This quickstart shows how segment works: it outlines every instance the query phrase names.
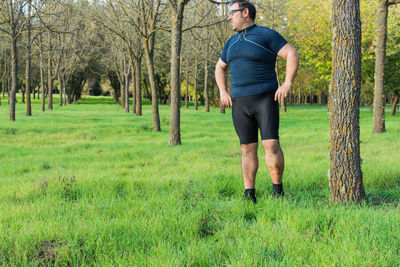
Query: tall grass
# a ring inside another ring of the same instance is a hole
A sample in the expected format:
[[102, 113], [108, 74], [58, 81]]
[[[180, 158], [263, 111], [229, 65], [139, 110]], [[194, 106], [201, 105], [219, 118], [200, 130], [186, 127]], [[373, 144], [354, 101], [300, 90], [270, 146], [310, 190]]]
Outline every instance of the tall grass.
[[[232, 123], [230, 110], [224, 115], [213, 109], [208, 113], [181, 108], [181, 127], [183, 144], [179, 146], [168, 146], [169, 107], [160, 105], [161, 133], [152, 132], [151, 106], [145, 104], [142, 117], [126, 113], [109, 98], [88, 98], [74, 104], [41, 113], [38, 101], [33, 103], [33, 117], [26, 117], [23, 104], [17, 104], [16, 122], [8, 122], [8, 108], [3, 99], [0, 112], [0, 264], [6, 266], [43, 265], [110, 266], [219, 266], [223, 265], [236, 266], [287, 266], [310, 265], [335, 266], [400, 266], [399, 198], [400, 194], [400, 117], [386, 116], [387, 133], [372, 135], [372, 112], [366, 108], [361, 108], [361, 157], [367, 199], [360, 205], [337, 205], [330, 203], [327, 172], [329, 168], [329, 115], [325, 106], [289, 106], [287, 113], [281, 114], [280, 138], [286, 161], [284, 180], [285, 197], [283, 201], [271, 199], [272, 187], [266, 165], [261, 162], [256, 182], [258, 205], [242, 202], [243, 185], [240, 167], [240, 149]], [[259, 158], [264, 158], [260, 147]]]

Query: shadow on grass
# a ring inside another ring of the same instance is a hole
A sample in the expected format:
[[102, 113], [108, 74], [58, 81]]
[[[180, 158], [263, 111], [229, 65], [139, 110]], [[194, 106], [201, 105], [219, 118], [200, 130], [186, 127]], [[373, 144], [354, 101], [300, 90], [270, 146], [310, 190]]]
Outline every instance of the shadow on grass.
[[395, 194], [395, 193], [388, 190], [384, 190], [386, 191], [377, 191], [366, 195], [365, 199], [368, 206], [390, 206], [396, 208], [399, 206], [399, 193]]

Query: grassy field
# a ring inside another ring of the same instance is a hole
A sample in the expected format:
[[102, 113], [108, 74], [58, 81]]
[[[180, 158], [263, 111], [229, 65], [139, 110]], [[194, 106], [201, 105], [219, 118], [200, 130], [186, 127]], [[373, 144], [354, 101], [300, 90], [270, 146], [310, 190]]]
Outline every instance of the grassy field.
[[[361, 151], [365, 189], [367, 193], [366, 201], [360, 205], [335, 205], [329, 202], [328, 173], [329, 165], [329, 121], [327, 108], [323, 106], [289, 106], [287, 113], [281, 115], [280, 138], [286, 161], [284, 180], [285, 197], [283, 201], [271, 199], [272, 187], [266, 165], [262, 163], [257, 176], [258, 205], [242, 202], [243, 185], [240, 167], [240, 149], [232, 123], [230, 110], [224, 115], [213, 109], [210, 113], [182, 108], [181, 117], [182, 146], [168, 146], [169, 132], [169, 106], [160, 106], [161, 133], [152, 132], [151, 105], [144, 105], [143, 117], [126, 113], [109, 98], [85, 98], [80, 104], [58, 107], [51, 111], [41, 112], [39, 103], [33, 104], [33, 117], [26, 117], [24, 104], [17, 104], [16, 122], [8, 122], [8, 108], [3, 99], [0, 108], [0, 265], [7, 266], [67, 265], [78, 266], [352, 266], [400, 266], [400, 260], [400, 166], [400, 116], [386, 115], [387, 133], [372, 135], [372, 114], [369, 108], [361, 108]], [[262, 158], [261, 147], [258, 154]]]

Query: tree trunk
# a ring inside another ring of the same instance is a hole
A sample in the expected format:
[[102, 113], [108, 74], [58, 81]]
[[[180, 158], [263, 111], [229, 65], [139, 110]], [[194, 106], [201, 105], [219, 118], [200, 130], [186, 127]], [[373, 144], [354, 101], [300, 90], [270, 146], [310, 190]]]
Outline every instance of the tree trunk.
[[208, 112], [210, 111], [209, 106], [209, 102], [208, 85], [208, 61], [207, 59], [205, 60], [204, 71], [205, 71], [204, 76], [204, 87], [205, 105], [205, 111]]
[[395, 92], [394, 99], [391, 112], [391, 115], [394, 116], [396, 112], [397, 105], [399, 101], [399, 93], [397, 92]]
[[189, 94], [188, 77], [189, 79], [188, 74], [188, 70], [186, 70], [186, 84], [185, 99], [185, 106], [186, 110], [188, 108]]
[[[28, 25], [27, 38], [27, 49], [26, 70], [26, 83], [25, 87], [26, 95], [26, 113], [27, 117], [32, 115], [31, 106], [31, 59], [31, 36], [30, 21]], [[31, 7], [30, 2], [29, 0], [28, 9], [28, 14], [30, 17], [30, 13]]]
[[125, 78], [123, 72], [124, 71], [120, 71], [119, 77], [120, 85], [121, 85], [120, 88], [121, 101], [120, 106], [121, 104], [122, 108], [125, 108]]
[[282, 101], [280, 101], [281, 107], [281, 111], [283, 112], [287, 112], [287, 107], [286, 102], [287, 104], [287, 99], [286, 98]]
[[172, 30], [171, 39], [171, 106], [170, 129], [170, 134], [169, 145], [181, 145], [180, 122], [180, 104], [181, 100], [180, 67], [180, 55], [181, 51], [182, 31], [183, 14], [185, 5], [187, 2], [187, 0], [183, 0], [185, 1], [177, 3], [176, 9], [172, 8], [173, 13], [171, 26]]
[[68, 105], [67, 104], [66, 88], [66, 84], [65, 75], [64, 73], [61, 78], [62, 79], [62, 83], [63, 87], [62, 88], [64, 96], [64, 101], [63, 99], [64, 103], [64, 106]]
[[330, 187], [330, 195], [331, 201], [344, 203], [352, 201], [359, 202], [364, 198], [365, 193], [364, 191], [360, 159], [359, 120], [359, 102], [361, 87], [361, 27], [359, 5], [359, 0], [350, 1], [332, 0], [332, 6], [333, 28], [332, 51], [333, 52], [331, 89], [329, 97], [330, 125]]
[[63, 106], [63, 82], [61, 77], [61, 73], [59, 71], [58, 75], [59, 85], [59, 106]]
[[135, 113], [136, 115], [136, 91], [137, 93], [136, 85], [137, 87], [136, 80], [136, 68], [135, 61], [133, 59], [133, 54], [131, 54], [130, 63], [131, 61], [132, 74], [133, 82], [132, 99], [132, 113]]
[[159, 114], [158, 100], [157, 95], [157, 85], [155, 81], [154, 64], [154, 40], [155, 36], [153, 34], [148, 41], [144, 39], [144, 44], [148, 73], [150, 86], [151, 90], [152, 112], [153, 127], [153, 131], [159, 132], [161, 130]]
[[373, 133], [380, 133], [385, 132], [385, 117], [384, 110], [385, 106], [384, 93], [384, 68], [386, 52], [387, 26], [388, 9], [387, 0], [379, 0], [379, 4], [377, 18], [376, 45], [375, 54], [376, 52], [375, 72], [374, 81], [375, 79], [374, 94], [374, 105], [373, 128]]
[[52, 64], [52, 49], [51, 35], [49, 31], [48, 33], [49, 48], [48, 55], [48, 93], [48, 109], [51, 110], [53, 109], [53, 83]]
[[45, 109], [45, 97], [46, 99], [45, 93], [46, 95], [45, 88], [45, 82], [44, 71], [43, 54], [42, 36], [40, 33], [39, 37], [40, 41], [40, 72], [41, 86], [42, 94], [41, 105], [41, 109], [44, 113]]
[[326, 105], [327, 103], [327, 97], [325, 93], [326, 92], [321, 92], [320, 96], [321, 98], [321, 103], [322, 105]]
[[195, 64], [194, 69], [195, 67], [194, 74], [194, 109], [197, 110], [198, 110], [198, 104], [197, 89], [198, 67], [198, 59], [199, 58], [195, 57]]
[[[16, 102], [17, 82], [18, 67], [17, 48], [17, 39], [14, 37], [12, 39], [11, 51], [12, 55], [12, 59], [11, 80], [12, 78], [11, 85], [12, 85], [9, 96], [10, 109], [9, 120], [14, 121], [15, 121], [15, 106]], [[15, 36], [15, 24], [12, 28], [13, 34], [13, 36]]]
[[137, 58], [136, 59], [135, 69], [136, 81], [136, 115], [138, 116], [142, 116], [142, 102], [141, 78], [141, 57]]
[[129, 68], [127, 65], [126, 68], [128, 68], [128, 72], [125, 72], [124, 75], [125, 84], [124, 88], [125, 100], [125, 110], [128, 114], [129, 112], [129, 86], [130, 82], [129, 75]]

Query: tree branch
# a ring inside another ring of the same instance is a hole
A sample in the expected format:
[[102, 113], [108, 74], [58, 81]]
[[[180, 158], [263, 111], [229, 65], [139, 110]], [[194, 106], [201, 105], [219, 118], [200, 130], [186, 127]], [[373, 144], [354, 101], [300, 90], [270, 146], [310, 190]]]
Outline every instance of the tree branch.
[[400, 4], [400, 0], [391, 0], [387, 2], [387, 6], [396, 5], [396, 4]]

